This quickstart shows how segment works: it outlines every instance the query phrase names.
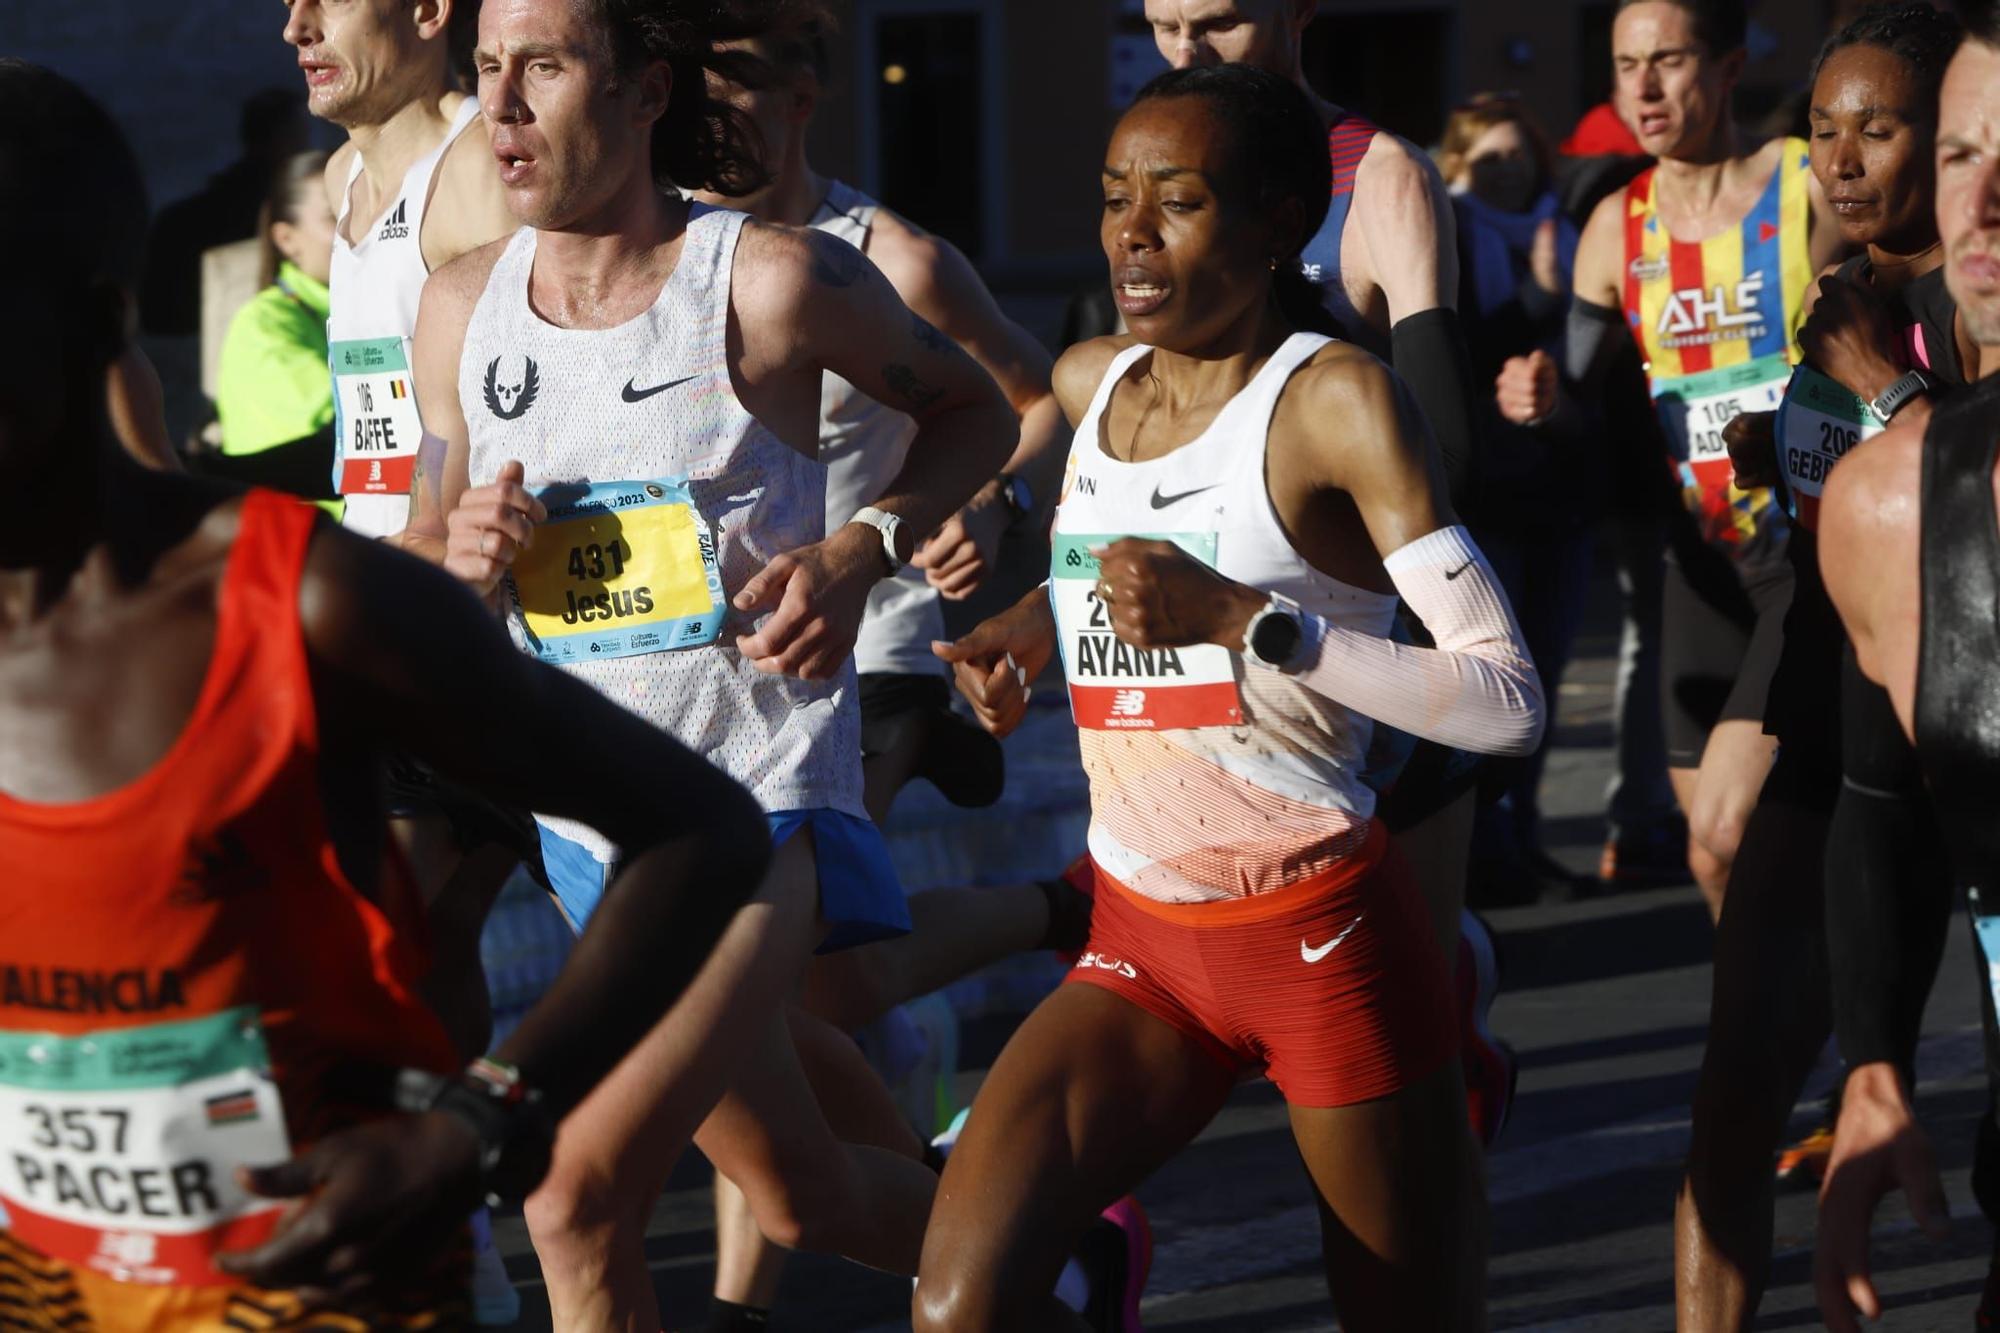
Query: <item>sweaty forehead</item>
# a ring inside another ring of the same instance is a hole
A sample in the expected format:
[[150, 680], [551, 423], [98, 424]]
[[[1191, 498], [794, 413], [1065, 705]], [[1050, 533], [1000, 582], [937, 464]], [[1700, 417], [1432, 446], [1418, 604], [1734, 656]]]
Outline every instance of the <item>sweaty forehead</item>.
[[497, 53], [518, 45], [577, 44], [587, 40], [591, 27], [583, 0], [484, 0], [479, 12], [479, 39], [481, 47]]
[[1814, 109], [1858, 110], [1865, 107], [1900, 112], [1915, 110], [1905, 105], [1913, 100], [1913, 71], [1905, 61], [1890, 51], [1866, 43], [1840, 49], [1829, 56], [1812, 91], [1811, 104]]
[[1972, 39], [1963, 42], [1947, 71], [1940, 98], [1939, 137], [1948, 138], [1985, 148], [2000, 147], [2000, 49]]
[[1643, 58], [1665, 51], [1685, 48], [1697, 43], [1695, 17], [1689, 10], [1668, 0], [1654, 0], [1648, 3], [1636, 4], [1618, 12], [1614, 21], [1613, 38], [1615, 55]]
[[1226, 148], [1215, 132], [1215, 122], [1203, 100], [1193, 97], [1155, 99], [1136, 105], [1121, 121], [1106, 153], [1105, 164], [1108, 172], [1149, 174], [1175, 168], [1207, 183], [1220, 174], [1220, 159]]

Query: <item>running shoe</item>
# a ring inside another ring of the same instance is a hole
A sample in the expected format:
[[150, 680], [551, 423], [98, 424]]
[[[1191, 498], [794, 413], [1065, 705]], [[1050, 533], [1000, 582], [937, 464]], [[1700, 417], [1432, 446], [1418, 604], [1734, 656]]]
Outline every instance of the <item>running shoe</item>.
[[1502, 1132], [1511, 1111], [1518, 1075], [1518, 1061], [1511, 1046], [1493, 1035], [1489, 1026], [1490, 1012], [1499, 988], [1499, 960], [1492, 933], [1481, 916], [1469, 910], [1462, 911], [1455, 981], [1461, 1020], [1460, 1036], [1470, 1121], [1483, 1146], [1490, 1148]]
[[1834, 1142], [1834, 1132], [1831, 1126], [1822, 1126], [1815, 1129], [1802, 1140], [1781, 1152], [1777, 1160], [1775, 1175], [1778, 1181], [1816, 1186], [1824, 1180]]
[[1153, 1242], [1149, 1221], [1139, 1202], [1129, 1194], [1105, 1210], [1079, 1243], [1077, 1257], [1089, 1280], [1089, 1293], [1080, 1317], [1097, 1333], [1143, 1333], [1139, 1307], [1152, 1262]]

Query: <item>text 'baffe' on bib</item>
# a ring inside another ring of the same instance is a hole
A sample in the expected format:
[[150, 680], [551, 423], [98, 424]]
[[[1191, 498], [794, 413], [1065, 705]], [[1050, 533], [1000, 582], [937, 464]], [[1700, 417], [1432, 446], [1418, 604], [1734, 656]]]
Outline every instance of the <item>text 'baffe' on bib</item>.
[[328, 349], [335, 388], [337, 464], [337, 483], [340, 494], [409, 494], [423, 432], [414, 394], [406, 338], [386, 338], [334, 342]]
[[1887, 427], [1864, 401], [1843, 386], [1808, 366], [1798, 368], [1781, 405], [1774, 434], [1790, 515], [1808, 530], [1816, 530], [1819, 505], [1827, 476], [1842, 456], [1857, 444], [1881, 433]]
[[550, 515], [535, 531], [533, 545], [519, 554], [511, 574], [531, 652], [555, 665], [706, 646], [719, 638], [726, 609], [713, 537], [681, 480], [656, 481], [552, 485], [539, 494]]
[[1098, 730], [1160, 730], [1242, 725], [1243, 719], [1233, 653], [1213, 643], [1170, 649], [1141, 649], [1119, 640], [1112, 628], [1109, 611], [1096, 592], [1100, 561], [1090, 552], [1130, 535], [1173, 543], [1212, 568], [1215, 562], [1216, 533], [1165, 534], [1055, 534], [1050, 588], [1075, 720], [1079, 727]]
[[0, 1031], [0, 1190], [11, 1233], [53, 1259], [121, 1281], [184, 1286], [232, 1284], [212, 1263], [217, 1253], [256, 1247], [272, 1235], [286, 1203], [249, 1196], [235, 1182], [236, 1167], [277, 1165], [291, 1156], [280, 1094], [273, 1080], [257, 1010], [241, 1006], [201, 1019], [108, 1030], [81, 1037]]

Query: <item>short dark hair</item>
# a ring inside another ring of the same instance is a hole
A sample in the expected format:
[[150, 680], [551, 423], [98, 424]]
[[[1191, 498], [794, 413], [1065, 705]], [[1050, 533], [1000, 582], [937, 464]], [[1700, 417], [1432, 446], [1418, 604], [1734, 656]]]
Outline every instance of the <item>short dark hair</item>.
[[1249, 212], [1266, 215], [1284, 202], [1295, 201], [1302, 207], [1302, 227], [1289, 254], [1277, 255], [1275, 294], [1284, 313], [1295, 327], [1328, 331], [1317, 288], [1307, 282], [1293, 260], [1323, 225], [1330, 207], [1332, 184], [1331, 158], [1324, 123], [1310, 99], [1294, 82], [1246, 64], [1235, 63], [1164, 71], [1138, 92], [1133, 107], [1166, 100], [1197, 99], [1204, 104], [1229, 139], [1230, 186], [1243, 194], [1235, 202]]
[[1637, 4], [1656, 2], [1672, 3], [1687, 12], [1693, 21], [1695, 35], [1712, 55], [1725, 55], [1744, 48], [1747, 44], [1748, 26], [1747, 6], [1740, 0], [1618, 0], [1616, 12], [1621, 13]]
[[753, 39], [758, 34], [710, 0], [585, 0], [585, 13], [606, 31], [617, 77], [629, 76], [655, 60], [669, 65], [673, 86], [666, 112], [652, 129], [651, 152], [654, 176], [661, 184], [741, 198], [763, 187], [770, 177], [757, 149], [757, 134], [739, 110], [709, 95], [707, 74], [740, 86], [762, 86], [769, 76], [769, 66], [748, 52], [718, 50], [717, 42]]
[[146, 194], [139, 165], [125, 137], [105, 110], [77, 85], [46, 68], [12, 57], [0, 57], [0, 251], [56, 275], [59, 282], [72, 277], [79, 292], [104, 281], [136, 291], [144, 258], [148, 218]]
[[2000, 47], [2000, 0], [1960, 0], [1958, 7], [1966, 36], [1990, 46]]
[[1909, 66], [1918, 83], [1919, 107], [1929, 121], [1936, 122], [1939, 90], [1946, 70], [1964, 33], [1959, 19], [1926, 3], [1904, 0], [1899, 3], [1871, 4], [1826, 41], [1815, 60], [1807, 87], [1815, 86], [1827, 60], [1839, 50], [1861, 45], [1876, 47], [1898, 57]]

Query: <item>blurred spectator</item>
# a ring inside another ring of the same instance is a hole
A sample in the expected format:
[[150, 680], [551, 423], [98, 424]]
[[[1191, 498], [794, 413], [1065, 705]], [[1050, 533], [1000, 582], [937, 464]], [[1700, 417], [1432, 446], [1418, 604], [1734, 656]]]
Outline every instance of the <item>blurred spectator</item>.
[[198, 193], [161, 209], [152, 227], [141, 297], [142, 328], [149, 334], [172, 337], [198, 333], [201, 255], [208, 249], [256, 235], [260, 211], [276, 169], [308, 146], [310, 131], [303, 98], [297, 91], [273, 88], [257, 92], [243, 102], [239, 111], [240, 158], [212, 177]]
[[1651, 162], [1634, 135], [1619, 116], [1614, 105], [1606, 101], [1587, 111], [1561, 146], [1562, 160], [1557, 171], [1559, 183], [1557, 189], [1566, 215], [1581, 228], [1598, 201], [1616, 189], [1623, 187]]
[[1561, 153], [1568, 157], [1643, 156], [1643, 149], [1633, 132], [1626, 125], [1611, 102], [1607, 101], [1593, 107], [1581, 117], [1569, 136], [1561, 145]]
[[323, 183], [327, 155], [318, 151], [296, 154], [280, 167], [263, 210], [261, 289], [234, 317], [222, 347], [216, 386], [222, 458], [205, 461], [205, 470], [319, 499], [332, 497], [334, 395], [328, 364], [328, 280], [334, 224]]
[[[1535, 352], [1558, 354], [1568, 310], [1577, 228], [1564, 214], [1553, 188], [1552, 157], [1545, 134], [1517, 98], [1489, 95], [1474, 99], [1451, 113], [1443, 137], [1438, 164], [1453, 195], [1462, 261], [1460, 307], [1476, 383], [1491, 385], [1508, 358]], [[1556, 697], [1585, 605], [1591, 562], [1591, 526], [1602, 497], [1595, 452], [1566, 447], [1566, 442], [1504, 420], [1487, 394], [1484, 409], [1485, 454], [1476, 504], [1464, 515], [1509, 595], [1552, 704]], [[1568, 877], [1542, 849], [1537, 793], [1549, 739], [1524, 759], [1487, 762], [1482, 785], [1489, 798], [1475, 830], [1472, 894], [1481, 902], [1529, 901]]]

